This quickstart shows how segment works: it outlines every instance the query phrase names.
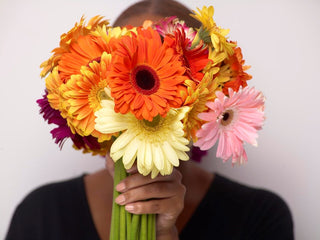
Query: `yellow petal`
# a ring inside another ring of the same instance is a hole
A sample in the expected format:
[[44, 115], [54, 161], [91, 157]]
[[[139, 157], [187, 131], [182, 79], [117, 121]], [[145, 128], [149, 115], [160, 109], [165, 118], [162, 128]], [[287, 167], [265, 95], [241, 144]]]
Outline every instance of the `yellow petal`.
[[120, 135], [115, 141], [112, 145], [111, 149], [115, 152], [123, 148], [128, 148], [130, 143], [131, 142], [135, 139], [135, 135], [131, 134], [131, 131], [129, 130]]
[[152, 147], [152, 152], [154, 163], [156, 167], [159, 171], [163, 170], [164, 166], [164, 157], [161, 149], [159, 145], [158, 144], [154, 144], [150, 146]]
[[179, 159], [183, 161], [185, 161], [189, 160], [189, 156], [183, 151], [180, 151], [176, 150], [176, 152], [178, 156]]
[[152, 170], [151, 174], [151, 178], [154, 179], [159, 173], [159, 171], [154, 167]]
[[146, 168], [151, 169], [153, 161], [153, 157], [151, 145], [148, 141], [146, 141], [145, 158], [145, 162]]
[[114, 143], [113, 143], [110, 150], [110, 155], [111, 157], [114, 161], [115, 162], [121, 158], [123, 156], [125, 148], [124, 150], [124, 148], [114, 152], [112, 148], [112, 147]]
[[[138, 144], [138, 140], [137, 142], [136, 138], [133, 138], [133, 139], [128, 145], [125, 149], [125, 151], [123, 157], [123, 163], [126, 169], [127, 169], [131, 168], [136, 158], [137, 154]], [[124, 135], [126, 134], [121, 134]]]
[[176, 153], [170, 144], [166, 141], [164, 142], [162, 147], [165, 158], [167, 160], [174, 166], [176, 167], [179, 166], [179, 160]]
[[177, 150], [184, 151], [189, 151], [189, 148], [179, 141], [173, 136], [172, 137], [172, 138], [170, 142], [172, 147], [177, 151]]
[[141, 140], [143, 141], [140, 141], [139, 146], [137, 152], [137, 165], [139, 173], [143, 174], [145, 176], [149, 174], [150, 172], [150, 167], [148, 168], [145, 163], [146, 161], [146, 144], [145, 140]]

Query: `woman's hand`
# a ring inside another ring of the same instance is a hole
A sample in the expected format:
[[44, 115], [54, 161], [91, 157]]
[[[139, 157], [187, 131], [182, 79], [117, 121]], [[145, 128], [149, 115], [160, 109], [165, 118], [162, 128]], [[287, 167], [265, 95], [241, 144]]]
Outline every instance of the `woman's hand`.
[[[178, 239], [178, 233], [175, 226], [176, 220], [184, 207], [184, 198], [186, 190], [185, 186], [181, 183], [182, 175], [177, 169], [174, 169], [171, 175], [165, 176], [160, 175], [153, 179], [149, 176], [144, 176], [138, 173], [135, 166], [131, 169], [127, 171], [132, 174], [123, 180], [116, 186], [116, 190], [122, 193], [116, 198], [116, 202], [121, 205], [125, 205], [125, 209], [129, 212], [135, 214], [158, 214], [156, 227], [157, 231], [157, 240], [172, 239]], [[108, 156], [107, 158], [107, 165], [112, 175], [112, 166], [109, 167], [110, 163], [108, 163]]]

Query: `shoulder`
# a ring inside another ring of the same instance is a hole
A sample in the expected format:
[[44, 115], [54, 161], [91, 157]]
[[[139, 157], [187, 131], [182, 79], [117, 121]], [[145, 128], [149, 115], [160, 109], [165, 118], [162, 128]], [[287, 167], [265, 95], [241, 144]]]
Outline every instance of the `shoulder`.
[[[7, 239], [59, 239], [58, 234], [63, 233], [66, 226], [81, 225], [80, 219], [87, 219], [90, 215], [86, 200], [83, 180], [83, 176], [63, 181], [49, 184], [39, 187], [28, 194], [17, 207], [12, 218], [8, 232]], [[50, 234], [50, 238], [46, 238], [47, 234]]]
[[32, 208], [40, 209], [49, 207], [53, 207], [53, 205], [67, 205], [72, 203], [75, 198], [78, 198], [84, 194], [83, 176], [78, 177], [62, 181], [48, 184], [38, 187], [27, 195], [18, 206], [17, 209], [18, 211], [22, 211], [35, 210]]
[[218, 201], [222, 200], [225, 201], [229, 201], [235, 206], [246, 206], [249, 208], [262, 207], [267, 208], [271, 208], [268, 210], [277, 209], [282, 209], [290, 213], [289, 209], [285, 201], [277, 194], [271, 191], [264, 189], [252, 187], [244, 184], [239, 183], [217, 174], [212, 185], [211, 186], [209, 195]]
[[279, 239], [293, 239], [293, 224], [291, 214], [287, 204], [280, 196], [268, 190], [256, 188], [239, 183], [217, 174], [216, 174], [212, 183], [207, 193], [190, 222], [185, 232], [190, 236], [201, 229], [203, 237], [213, 234], [218, 238], [229, 239], [270, 239], [274, 240]]
[[280, 196], [273, 192], [265, 189], [257, 188], [240, 183], [222, 176], [218, 174], [216, 174], [215, 178], [210, 188], [210, 193], [211, 197], [218, 199], [222, 198], [225, 200], [230, 200], [234, 204], [238, 205], [250, 203], [256, 204], [260, 204], [277, 205], [280, 207], [287, 207], [286, 203]]
[[237, 224], [238, 227], [235, 227], [240, 234], [248, 236], [255, 236], [249, 239], [293, 239], [293, 223], [290, 210], [286, 202], [277, 194], [269, 190], [257, 188], [245, 185], [226, 178], [217, 174], [214, 182], [211, 187], [211, 196], [217, 205], [222, 209], [224, 215], [229, 216], [229, 220], [235, 223], [241, 220], [241, 224]]

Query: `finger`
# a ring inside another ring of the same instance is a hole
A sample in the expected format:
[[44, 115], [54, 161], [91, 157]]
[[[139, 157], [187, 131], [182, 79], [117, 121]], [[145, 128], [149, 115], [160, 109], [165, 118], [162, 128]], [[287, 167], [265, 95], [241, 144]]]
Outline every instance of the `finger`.
[[175, 197], [174, 198], [160, 199], [162, 200], [156, 199], [154, 200], [142, 201], [126, 204], [125, 209], [129, 212], [135, 214], [161, 214], [165, 215], [167, 220], [174, 219], [180, 214], [184, 207], [184, 202], [179, 199], [181, 198]]
[[155, 178], [153, 179], [149, 176], [144, 176], [138, 173], [131, 175], [124, 179], [116, 186], [116, 190], [120, 192], [124, 192], [129, 190], [135, 188], [148, 184], [156, 182], [175, 181], [176, 181], [180, 183], [182, 178], [182, 174], [177, 170], [175, 168], [173, 172], [171, 175], [167, 175], [165, 176], [159, 175]]
[[131, 168], [126, 170], [128, 173], [133, 174], [138, 173], [138, 171], [136, 163], [134, 163], [134, 164]]
[[157, 198], [168, 198], [172, 197], [176, 195], [182, 195], [184, 190], [184, 186], [181, 184], [174, 184], [170, 182], [157, 182], [145, 185], [144, 185], [140, 187], [131, 189], [121, 194], [115, 199], [116, 203], [121, 204], [119, 205], [124, 205], [128, 203], [145, 200]]
[[108, 171], [113, 178], [114, 175], [114, 162], [112, 158], [110, 156], [108, 152], [106, 155], [106, 167]]

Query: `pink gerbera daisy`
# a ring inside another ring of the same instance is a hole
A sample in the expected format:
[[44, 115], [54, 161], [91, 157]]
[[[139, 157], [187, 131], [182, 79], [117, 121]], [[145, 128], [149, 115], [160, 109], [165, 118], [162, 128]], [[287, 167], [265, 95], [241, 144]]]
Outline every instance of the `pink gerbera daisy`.
[[242, 163], [247, 161], [246, 153], [243, 147], [243, 143], [246, 142], [256, 146], [258, 137], [257, 130], [261, 129], [264, 119], [264, 97], [261, 92], [252, 88], [247, 87], [243, 89], [241, 87], [238, 92], [234, 92], [231, 88], [228, 89], [229, 93], [229, 98], [221, 92], [216, 92], [217, 97], [214, 102], [209, 102], [206, 104], [210, 111], [197, 115], [200, 119], [207, 121], [196, 134], [198, 141], [193, 145], [200, 147], [201, 150], [208, 150], [219, 140], [216, 156], [223, 159], [225, 161], [232, 157], [232, 163]]

